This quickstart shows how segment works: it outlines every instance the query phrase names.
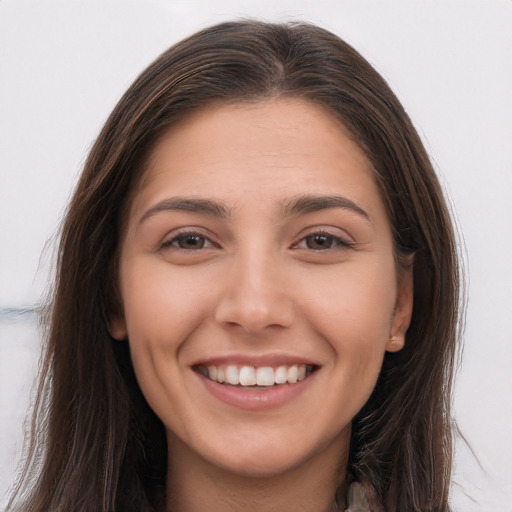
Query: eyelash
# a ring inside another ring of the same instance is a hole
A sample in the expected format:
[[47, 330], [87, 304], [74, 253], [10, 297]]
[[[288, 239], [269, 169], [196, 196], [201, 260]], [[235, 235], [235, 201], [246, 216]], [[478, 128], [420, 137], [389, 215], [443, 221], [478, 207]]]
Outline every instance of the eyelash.
[[345, 248], [349, 249], [354, 247], [355, 243], [335, 235], [326, 231], [315, 231], [303, 237], [296, 243], [292, 245], [293, 249], [299, 248], [298, 246], [302, 243], [308, 244], [308, 240], [312, 240], [316, 237], [322, 237], [330, 241], [330, 246], [323, 248], [319, 248], [303, 247], [303, 249], [313, 250], [311, 251], [319, 252], [336, 249], [341, 249]]
[[[354, 247], [354, 243], [326, 231], [315, 231], [303, 237], [296, 243], [292, 244], [291, 249], [304, 249], [319, 252], [336, 249], [345, 248], [349, 249]], [[221, 247], [199, 232], [191, 231], [189, 232], [182, 232], [170, 239], [163, 242], [161, 248], [164, 249], [169, 247], [173, 247], [176, 249], [186, 251], [198, 251], [204, 249], [204, 245], [209, 243], [213, 247]], [[314, 239], [316, 237], [322, 237], [330, 242], [329, 246], [324, 248], [314, 248], [307, 246], [308, 242]], [[199, 239], [202, 243], [201, 247], [195, 248], [186, 248], [178, 245], [188, 239], [192, 239], [194, 238]], [[306, 244], [306, 247], [299, 247], [302, 243]]]
[[[199, 232], [191, 231], [186, 231], [178, 234], [171, 239], [164, 241], [161, 246], [162, 249], [172, 247], [179, 250], [188, 251], [198, 251], [204, 248], [204, 244], [207, 243], [211, 244], [214, 247], [220, 247], [213, 242], [207, 237]], [[202, 240], [203, 246], [196, 248], [192, 248], [192, 249], [179, 246], [180, 241], [182, 244], [184, 240], [194, 238], [194, 237]]]

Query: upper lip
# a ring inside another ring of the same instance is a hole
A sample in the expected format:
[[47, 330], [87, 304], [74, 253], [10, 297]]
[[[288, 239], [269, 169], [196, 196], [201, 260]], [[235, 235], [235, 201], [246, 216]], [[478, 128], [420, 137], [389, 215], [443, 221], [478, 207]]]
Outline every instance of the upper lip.
[[318, 362], [310, 358], [299, 355], [284, 353], [239, 354], [230, 354], [207, 357], [194, 362], [191, 366], [210, 366], [229, 365], [246, 366], [261, 367], [268, 366], [272, 367], [281, 366], [287, 366], [296, 364], [301, 365], [301, 364], [315, 366], [320, 366]]

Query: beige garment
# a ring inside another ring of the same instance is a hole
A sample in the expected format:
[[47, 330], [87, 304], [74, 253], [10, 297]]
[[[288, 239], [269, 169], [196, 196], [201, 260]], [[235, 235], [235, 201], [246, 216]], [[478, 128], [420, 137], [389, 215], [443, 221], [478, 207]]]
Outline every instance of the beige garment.
[[371, 512], [369, 505], [367, 496], [365, 491], [362, 485], [358, 482], [354, 482], [349, 486], [348, 497], [348, 507], [345, 512]]

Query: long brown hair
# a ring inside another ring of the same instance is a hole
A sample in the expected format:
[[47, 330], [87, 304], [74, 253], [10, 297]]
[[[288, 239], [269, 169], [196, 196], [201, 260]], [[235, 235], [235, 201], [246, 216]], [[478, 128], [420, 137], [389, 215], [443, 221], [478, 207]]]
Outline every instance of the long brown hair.
[[127, 206], [144, 172], [146, 158], [159, 136], [175, 122], [210, 103], [256, 101], [279, 97], [300, 97], [326, 107], [342, 121], [373, 164], [375, 176], [392, 225], [397, 256], [414, 253], [414, 311], [403, 351], [386, 354], [379, 379], [371, 398], [353, 422], [349, 472], [372, 491], [382, 509], [392, 511], [448, 511], [448, 495], [452, 456], [450, 401], [459, 312], [459, 278], [456, 247], [451, 221], [440, 186], [422, 144], [404, 109], [381, 76], [355, 50], [327, 30], [301, 23], [279, 25], [253, 21], [223, 23], [202, 31], [170, 48], [144, 71], [117, 104], [91, 150], [62, 227], [55, 292], [50, 309], [46, 350], [26, 472], [18, 490], [25, 512], [155, 511], [164, 509], [167, 449], [163, 425], [146, 403], [138, 387], [131, 364], [128, 345], [114, 340], [108, 332], [108, 318], [118, 311], [117, 274], [118, 243]]

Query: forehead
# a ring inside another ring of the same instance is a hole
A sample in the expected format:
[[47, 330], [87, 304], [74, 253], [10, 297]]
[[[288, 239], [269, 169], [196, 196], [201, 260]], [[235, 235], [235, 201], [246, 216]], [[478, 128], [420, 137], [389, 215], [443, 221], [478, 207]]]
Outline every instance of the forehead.
[[264, 102], [233, 104], [216, 104], [195, 112], [169, 129], [158, 141], [150, 154], [145, 174], [135, 193], [131, 211], [142, 209], [172, 193], [187, 196], [206, 195], [242, 205], [248, 195], [256, 194], [269, 201], [282, 199], [284, 195], [344, 193], [352, 196], [356, 202], [359, 197], [378, 195], [371, 164], [343, 124], [327, 109], [301, 99], [278, 99]]

